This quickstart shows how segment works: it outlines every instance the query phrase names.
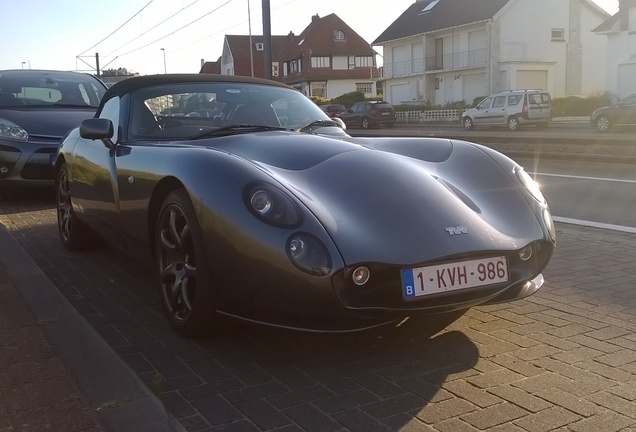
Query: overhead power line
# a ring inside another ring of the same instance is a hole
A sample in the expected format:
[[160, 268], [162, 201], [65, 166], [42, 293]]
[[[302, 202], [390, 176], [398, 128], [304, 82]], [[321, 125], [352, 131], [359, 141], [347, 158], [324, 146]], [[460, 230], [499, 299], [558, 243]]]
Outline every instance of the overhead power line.
[[141, 8], [141, 9], [115, 30], [108, 35], [104, 38], [95, 44], [78, 55], [79, 56], [84, 55], [87, 51], [91, 50], [100, 44], [113, 35], [127, 24], [134, 18], [138, 15], [154, 1], [155, 0], [150, 0], [146, 5]]
[[184, 29], [206, 17], [211, 14], [219, 10], [233, 1], [234, 0], [227, 0], [226, 2], [207, 13], [194, 20], [183, 26], [155, 40], [135, 49], [122, 54], [119, 54], [118, 57], [122, 57], [130, 54], [140, 50], [158, 42]]
[[189, 4], [160, 22], [149, 29], [143, 32], [123, 45], [114, 50], [108, 54], [103, 57], [107, 58], [121, 49], [127, 46], [147, 33], [153, 30], [164, 23], [173, 18], [180, 13], [184, 11], [191, 6], [197, 3], [200, 0], [196, 0]]

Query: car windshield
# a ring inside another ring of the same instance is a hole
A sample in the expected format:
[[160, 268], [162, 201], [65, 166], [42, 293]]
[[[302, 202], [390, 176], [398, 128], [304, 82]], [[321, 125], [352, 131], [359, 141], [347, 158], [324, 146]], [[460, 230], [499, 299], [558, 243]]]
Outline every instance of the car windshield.
[[106, 90], [105, 86], [92, 76], [80, 73], [55, 71], [18, 70], [20, 71], [7, 71], [0, 73], [0, 107], [38, 107], [47, 106], [92, 107], [97, 108], [102, 97]]
[[[138, 90], [131, 95], [132, 110], [129, 132], [132, 139], [192, 139], [222, 135], [225, 130], [227, 134], [248, 133], [278, 129], [296, 130], [317, 120], [329, 120], [328, 116], [315, 104], [301, 93], [289, 88], [251, 83], [229, 82], [193, 82], [150, 87]], [[254, 126], [265, 126], [258, 129]], [[222, 133], [214, 133], [217, 129]]]

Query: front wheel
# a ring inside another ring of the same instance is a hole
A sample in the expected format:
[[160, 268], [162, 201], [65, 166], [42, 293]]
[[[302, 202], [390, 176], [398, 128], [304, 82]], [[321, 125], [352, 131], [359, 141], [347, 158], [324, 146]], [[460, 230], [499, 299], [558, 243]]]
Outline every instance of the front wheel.
[[165, 199], [160, 211], [155, 232], [155, 258], [160, 281], [164, 310], [172, 326], [184, 336], [193, 337], [208, 333], [215, 314], [213, 305], [211, 275], [207, 267], [207, 258], [198, 221], [192, 203], [184, 189], [173, 190]]
[[598, 131], [602, 132], [606, 132], [610, 129], [611, 125], [609, 118], [605, 116], [602, 116], [597, 119], [596, 124]]
[[463, 120], [463, 126], [465, 130], [471, 130], [475, 127], [474, 126], [472, 119], [468, 117], [464, 117]]
[[77, 218], [72, 207], [67, 165], [63, 162], [59, 168], [56, 180], [57, 225], [61, 241], [64, 247], [69, 250], [78, 250], [87, 249], [93, 246], [97, 243], [97, 237], [90, 228]]
[[363, 118], [361, 123], [361, 127], [364, 129], [369, 129], [370, 127], [370, 123], [368, 118]]
[[516, 131], [519, 127], [519, 120], [515, 117], [514, 116], [509, 118], [507, 123], [509, 130], [514, 131]]

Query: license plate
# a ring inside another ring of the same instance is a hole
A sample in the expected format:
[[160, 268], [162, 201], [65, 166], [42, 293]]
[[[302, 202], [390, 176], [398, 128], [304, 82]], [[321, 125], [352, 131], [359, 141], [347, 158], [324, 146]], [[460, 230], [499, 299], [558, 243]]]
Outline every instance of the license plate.
[[402, 282], [404, 297], [408, 299], [423, 296], [507, 282], [509, 279], [506, 256], [499, 256], [490, 258], [480, 259], [402, 270]]

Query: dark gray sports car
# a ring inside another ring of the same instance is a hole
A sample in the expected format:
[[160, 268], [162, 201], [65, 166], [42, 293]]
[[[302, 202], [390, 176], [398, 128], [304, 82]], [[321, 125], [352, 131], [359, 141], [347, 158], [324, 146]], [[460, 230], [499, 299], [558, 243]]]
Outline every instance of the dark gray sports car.
[[418, 314], [430, 314], [430, 321], [443, 322], [446, 316], [476, 305], [512, 301], [535, 293], [543, 284], [542, 272], [551, 257], [555, 243], [555, 232], [548, 206], [535, 182], [518, 164], [494, 150], [468, 142], [445, 139], [381, 138], [352, 138], [304, 95], [282, 84], [251, 78], [208, 75], [162, 75], [133, 78], [117, 83], [106, 92], [95, 118], [86, 120], [63, 141], [56, 161], [58, 224], [62, 243], [71, 250], [90, 246], [97, 236], [154, 267], [170, 323], [186, 336], [213, 329], [220, 315], [283, 327], [323, 331], [345, 331], [374, 327]]

